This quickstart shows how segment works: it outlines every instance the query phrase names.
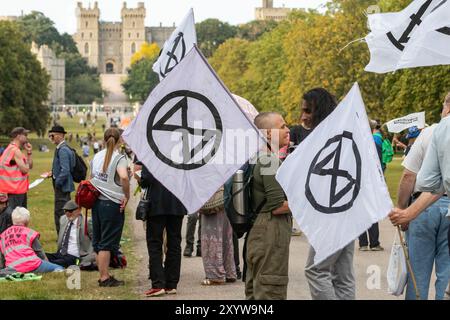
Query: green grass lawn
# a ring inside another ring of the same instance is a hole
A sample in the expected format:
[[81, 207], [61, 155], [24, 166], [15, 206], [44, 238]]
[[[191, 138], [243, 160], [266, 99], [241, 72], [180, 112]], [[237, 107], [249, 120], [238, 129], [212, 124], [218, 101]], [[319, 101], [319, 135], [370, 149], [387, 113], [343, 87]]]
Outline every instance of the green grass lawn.
[[395, 206], [397, 202], [397, 195], [398, 187], [401, 176], [403, 172], [403, 167], [400, 165], [403, 160], [400, 155], [396, 155], [391, 163], [389, 163], [385, 172], [385, 176], [389, 191], [394, 204]]
[[[98, 288], [98, 272], [81, 272], [81, 290], [69, 290], [66, 285], [67, 276], [63, 273], [44, 274], [40, 281], [11, 282], [0, 282], [0, 299], [122, 299], [138, 299], [134, 289], [137, 285], [136, 272], [136, 261], [131, 241], [127, 241], [121, 246], [127, 258], [128, 267], [122, 270], [116, 269], [111, 271], [118, 279], [125, 280], [125, 286], [116, 288]], [[41, 184], [28, 192], [28, 208], [31, 213], [31, 222], [30, 227], [40, 233], [40, 240], [46, 252], [56, 252], [56, 234], [54, 222], [53, 207], [54, 194], [51, 181], [47, 179]], [[33, 145], [33, 159], [34, 165], [30, 175], [30, 183], [38, 178], [43, 172], [50, 171], [55, 147], [48, 139], [40, 139], [30, 134], [30, 139]], [[74, 132], [85, 135], [87, 131], [78, 124], [78, 117], [71, 119], [62, 117], [61, 122], [67, 131]], [[124, 232], [121, 238], [128, 239], [132, 238], [131, 221], [134, 217], [131, 212], [127, 212]], [[38, 144], [46, 143], [50, 147], [50, 152], [44, 153], [38, 151]], [[97, 122], [96, 130], [98, 137], [102, 136], [101, 122]], [[75, 140], [71, 146], [76, 147]], [[76, 195], [72, 192], [72, 199]]]

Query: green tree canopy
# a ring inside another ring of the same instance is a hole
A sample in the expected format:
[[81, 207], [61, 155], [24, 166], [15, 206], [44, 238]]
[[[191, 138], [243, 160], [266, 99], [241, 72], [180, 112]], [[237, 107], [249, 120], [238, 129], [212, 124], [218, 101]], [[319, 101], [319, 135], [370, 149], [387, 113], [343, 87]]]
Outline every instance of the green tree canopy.
[[24, 38], [26, 42], [30, 43], [33, 41], [40, 46], [45, 44], [54, 50], [57, 55], [63, 52], [69, 52], [74, 53], [78, 52], [75, 42], [69, 34], [65, 33], [62, 36], [55, 27], [53, 21], [42, 13], [37, 11], [32, 11], [30, 14], [20, 17], [18, 21], [24, 32]]
[[31, 52], [28, 44], [23, 41], [24, 35], [16, 23], [4, 21], [0, 21], [0, 58], [0, 134], [6, 134], [10, 132], [13, 127], [22, 126], [41, 134], [45, 132], [49, 119], [49, 109], [45, 104], [48, 94], [49, 76]]
[[97, 75], [87, 74], [82, 74], [66, 79], [66, 104], [89, 104], [95, 101], [100, 102], [103, 93], [102, 88]]
[[122, 85], [127, 96], [132, 97], [130, 101], [138, 101], [143, 104], [147, 98], [152, 90], [159, 82], [159, 78], [157, 74], [153, 72], [152, 67], [156, 59], [143, 58], [133, 64], [129, 70], [128, 76], [126, 80]]
[[208, 19], [196, 24], [196, 29], [198, 45], [202, 52], [206, 57], [210, 57], [219, 46], [228, 39], [236, 36], [237, 32], [237, 28], [225, 22], [223, 22], [217, 19]]

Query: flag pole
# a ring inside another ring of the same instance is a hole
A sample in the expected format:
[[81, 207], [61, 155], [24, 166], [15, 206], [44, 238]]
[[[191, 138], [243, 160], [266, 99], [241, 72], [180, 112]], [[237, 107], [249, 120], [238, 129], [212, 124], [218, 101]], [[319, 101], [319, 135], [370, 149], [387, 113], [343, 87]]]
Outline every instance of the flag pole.
[[403, 238], [401, 231], [400, 226], [397, 226], [397, 228], [400, 240], [404, 253], [407, 265], [408, 270], [412, 280], [415, 291], [416, 296], [416, 300], [420, 300], [420, 296], [415, 277], [410, 261], [408, 251], [406, 247], [406, 244]]

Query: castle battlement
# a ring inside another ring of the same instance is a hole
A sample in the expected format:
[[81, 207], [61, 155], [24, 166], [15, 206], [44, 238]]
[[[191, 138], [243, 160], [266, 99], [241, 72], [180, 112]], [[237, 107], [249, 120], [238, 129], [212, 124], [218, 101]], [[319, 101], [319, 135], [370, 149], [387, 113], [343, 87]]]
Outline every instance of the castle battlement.
[[146, 9], [143, 2], [139, 2], [135, 8], [128, 8], [125, 1], [121, 9], [121, 22], [100, 21], [100, 10], [96, 1], [92, 9], [89, 5], [88, 9], [83, 6], [82, 2], [78, 2], [76, 7], [77, 27], [77, 31], [73, 36], [80, 54], [87, 59], [89, 65], [98, 69], [99, 73], [118, 74], [125, 74], [130, 66], [132, 56], [146, 42], [156, 42], [161, 48], [165, 42], [176, 27], [155, 27], [149, 28], [145, 26]]

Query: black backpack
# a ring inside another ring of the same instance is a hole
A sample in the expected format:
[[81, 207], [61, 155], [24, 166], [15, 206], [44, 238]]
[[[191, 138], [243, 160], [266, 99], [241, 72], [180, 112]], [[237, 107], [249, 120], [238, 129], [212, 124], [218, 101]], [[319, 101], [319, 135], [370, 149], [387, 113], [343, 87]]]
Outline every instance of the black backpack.
[[87, 166], [84, 161], [82, 157], [77, 153], [75, 149], [72, 148], [66, 144], [67, 147], [73, 152], [75, 160], [75, 163], [71, 170], [71, 174], [74, 181], [74, 182], [79, 183], [84, 180], [86, 179], [87, 173]]
[[[238, 238], [242, 238], [245, 234], [249, 232], [255, 220], [257, 215], [266, 202], [266, 198], [257, 208], [253, 208], [252, 202], [253, 194], [253, 173], [255, 165], [248, 162], [239, 169], [244, 171], [243, 178], [243, 187], [233, 193], [233, 179], [234, 175], [224, 184], [224, 204], [226, 213], [234, 231]], [[233, 200], [241, 191], [243, 194], [245, 215], [239, 214], [234, 206]]]

